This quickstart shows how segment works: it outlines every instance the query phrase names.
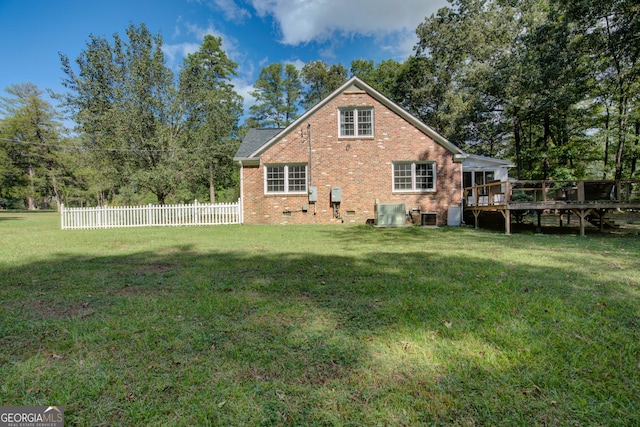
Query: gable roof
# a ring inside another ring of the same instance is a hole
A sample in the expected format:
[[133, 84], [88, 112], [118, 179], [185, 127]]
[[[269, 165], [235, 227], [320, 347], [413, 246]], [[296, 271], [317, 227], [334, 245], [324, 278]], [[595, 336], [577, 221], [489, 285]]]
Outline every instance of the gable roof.
[[252, 153], [257, 150], [267, 142], [283, 130], [283, 128], [252, 128], [245, 136], [234, 157], [235, 160], [248, 159], [250, 158]]
[[[453, 153], [456, 161], [461, 161], [467, 156], [463, 151], [434, 130], [356, 76], [355, 75], [332, 93], [306, 112], [284, 129], [257, 129], [260, 133], [255, 133], [247, 140], [252, 131], [243, 140], [233, 160], [250, 163], [259, 162], [259, 156], [267, 149], [281, 138], [286, 135], [335, 98], [346, 91], [364, 91], [369, 95], [420, 130], [448, 150]], [[277, 131], [268, 138], [266, 130]], [[264, 138], [261, 145], [259, 138]]]

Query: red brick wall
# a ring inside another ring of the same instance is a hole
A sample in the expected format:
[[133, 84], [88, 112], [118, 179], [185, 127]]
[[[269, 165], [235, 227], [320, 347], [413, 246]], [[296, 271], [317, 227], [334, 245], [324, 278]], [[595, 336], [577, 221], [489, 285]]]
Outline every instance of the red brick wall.
[[[364, 92], [345, 92], [317, 111], [299, 127], [284, 135], [262, 155], [260, 166], [243, 168], [242, 175], [244, 203], [244, 222], [250, 224], [272, 223], [363, 223], [374, 218], [374, 206], [376, 198], [382, 203], [404, 203], [407, 209], [419, 209], [423, 212], [436, 212], [438, 224], [446, 224], [448, 206], [459, 206], [461, 198], [461, 163], [453, 163], [453, 154], [382, 104]], [[318, 187], [318, 201], [315, 205], [308, 203], [308, 195], [264, 195], [264, 165], [278, 163], [309, 163], [308, 137], [301, 135], [301, 130], [307, 133], [307, 123], [311, 123], [312, 143], [312, 185]], [[427, 193], [392, 193], [392, 161], [413, 161], [432, 160], [436, 162], [436, 191]], [[338, 138], [339, 126], [339, 113], [337, 109], [342, 106], [372, 106], [374, 110], [374, 138]], [[339, 211], [341, 219], [334, 218], [329, 192], [334, 185], [342, 188], [342, 200]], [[302, 212], [303, 205], [309, 205], [308, 212]], [[291, 211], [290, 216], [284, 216], [283, 211]]]

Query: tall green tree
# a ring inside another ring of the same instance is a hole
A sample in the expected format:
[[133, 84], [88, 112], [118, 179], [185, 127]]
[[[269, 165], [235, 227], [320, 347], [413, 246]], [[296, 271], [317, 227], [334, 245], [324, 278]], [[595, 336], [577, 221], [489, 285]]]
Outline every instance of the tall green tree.
[[59, 121], [59, 113], [46, 101], [42, 98], [43, 93], [32, 83], [10, 85], [6, 90], [10, 96], [0, 98], [0, 107], [4, 117], [0, 122], [0, 149], [3, 160], [1, 196], [5, 198], [23, 198], [25, 208], [32, 210], [39, 207], [38, 199], [61, 201], [59, 182], [64, 173], [57, 147], [61, 140], [62, 127]]
[[301, 105], [307, 110], [311, 108], [347, 81], [348, 77], [348, 70], [341, 64], [334, 64], [330, 66], [326, 63], [322, 61], [317, 60], [308, 62], [304, 65], [301, 71], [301, 79], [305, 88]]
[[84, 143], [96, 156], [96, 163], [104, 164], [105, 184], [112, 187], [137, 186], [145, 189], [154, 194], [161, 205], [183, 179], [183, 174], [176, 161], [176, 150], [180, 149], [179, 140], [181, 114], [172, 72], [167, 68], [162, 50], [163, 41], [160, 34], [152, 35], [144, 24], [137, 26], [132, 24], [126, 29], [127, 41], [122, 40], [118, 34], [114, 34], [112, 44], [104, 38], [91, 36], [86, 48], [77, 59], [78, 73], [74, 70], [67, 56], [60, 55], [65, 76], [64, 85], [69, 91], [62, 98], [84, 139]]
[[376, 64], [371, 60], [357, 59], [352, 61], [351, 66], [351, 74], [360, 78], [386, 96], [392, 98], [394, 95], [396, 86], [401, 69], [401, 64], [396, 61], [391, 59]]
[[276, 127], [286, 127], [298, 117], [298, 103], [302, 94], [302, 85], [298, 71], [293, 64], [272, 63], [261, 69], [258, 79], [254, 85], [254, 90], [250, 94], [256, 98], [256, 103], [250, 107], [250, 115], [249, 120], [253, 126]]
[[193, 173], [188, 178], [192, 189], [198, 188], [200, 183], [205, 183], [209, 189], [209, 198], [211, 203], [215, 202], [216, 183], [220, 187], [229, 185], [234, 171], [232, 157], [238, 146], [238, 124], [242, 111], [242, 98], [236, 93], [231, 82], [232, 76], [236, 75], [237, 64], [229, 59], [221, 47], [222, 39], [207, 34], [198, 52], [191, 54], [185, 59], [183, 69], [180, 75], [180, 93], [185, 113], [184, 147], [189, 150], [183, 158], [184, 162]]
[[590, 71], [594, 82], [592, 96], [601, 106], [600, 127], [605, 136], [605, 142], [603, 152], [603, 174], [604, 178], [611, 171], [615, 179], [621, 179], [625, 174], [625, 168], [630, 171], [628, 175], [635, 173], [635, 164], [637, 160], [638, 132], [640, 117], [638, 112], [640, 101], [639, 85], [640, 71], [640, 44], [637, 37], [640, 32], [640, 4], [633, 0], [604, 0], [596, 2], [587, 2], [580, 0], [555, 1], [556, 5], [568, 27], [577, 40], [574, 47], [585, 55], [591, 66]]
[[492, 156], [512, 156], [516, 162], [518, 178], [564, 178], [584, 174], [592, 155], [583, 127], [586, 86], [585, 61], [573, 50], [575, 38], [548, 0], [454, 0], [451, 7], [442, 9], [419, 25], [417, 31], [419, 38], [415, 57], [410, 58], [403, 67], [396, 97], [428, 123], [436, 123], [447, 137], [470, 152]]

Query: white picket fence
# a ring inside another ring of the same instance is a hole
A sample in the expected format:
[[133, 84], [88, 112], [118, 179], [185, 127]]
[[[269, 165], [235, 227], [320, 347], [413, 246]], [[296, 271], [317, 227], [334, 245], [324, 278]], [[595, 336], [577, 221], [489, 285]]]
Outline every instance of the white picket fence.
[[201, 204], [196, 201], [192, 204], [131, 206], [115, 206], [72, 208], [61, 206], [61, 229], [88, 229], [163, 226], [215, 225], [228, 224], [237, 224], [242, 223], [242, 211], [240, 201], [233, 203], [211, 204]]

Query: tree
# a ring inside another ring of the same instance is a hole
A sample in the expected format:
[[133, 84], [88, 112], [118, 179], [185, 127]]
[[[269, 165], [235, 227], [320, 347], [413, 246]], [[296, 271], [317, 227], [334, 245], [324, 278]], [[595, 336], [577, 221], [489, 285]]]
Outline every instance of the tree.
[[390, 98], [394, 96], [396, 86], [401, 68], [401, 64], [391, 59], [383, 61], [376, 65], [372, 60], [357, 59], [352, 61], [351, 66], [351, 74], [360, 78], [386, 96]]
[[36, 209], [38, 196], [61, 201], [58, 181], [63, 173], [57, 146], [61, 139], [62, 126], [58, 121], [59, 115], [48, 102], [42, 99], [42, 92], [33, 83], [13, 84], [5, 90], [11, 97], [2, 97], [0, 105], [5, 118], [0, 122], [0, 146], [3, 147], [2, 194], [2, 198], [20, 198], [24, 200], [25, 207], [30, 210]]
[[180, 93], [185, 113], [185, 128], [184, 139], [188, 154], [184, 159], [186, 165], [194, 172], [189, 179], [195, 189], [203, 180], [209, 188], [209, 198], [211, 203], [215, 203], [215, 184], [228, 184], [234, 171], [234, 166], [231, 161], [238, 144], [237, 132], [239, 118], [242, 114], [242, 99], [235, 91], [229, 79], [236, 74], [237, 64], [230, 60], [221, 48], [222, 39], [207, 34], [198, 52], [191, 54], [185, 59], [183, 69], [180, 76]]
[[139, 27], [132, 24], [126, 30], [128, 40], [126, 44], [116, 33], [112, 45], [104, 38], [92, 36], [86, 48], [76, 60], [79, 70], [76, 74], [67, 56], [61, 55], [63, 70], [67, 76], [63, 83], [69, 91], [61, 97], [78, 126], [77, 131], [82, 134], [86, 148], [94, 153], [96, 161], [104, 165], [105, 183], [112, 188], [130, 185], [142, 187], [154, 194], [160, 204], [164, 204], [166, 198], [184, 178], [174, 155], [179, 148], [180, 120], [181, 114], [176, 101], [177, 92], [174, 83], [173, 74], [165, 65], [161, 35], [152, 35], [143, 23]]
[[302, 85], [298, 71], [293, 64], [287, 64], [273, 63], [261, 69], [258, 79], [254, 85], [255, 90], [250, 93], [256, 98], [256, 103], [250, 107], [250, 115], [249, 119], [254, 126], [277, 127], [285, 127], [297, 118], [298, 102], [302, 92]]
[[[592, 95], [602, 107], [601, 124], [605, 138], [603, 162], [603, 176], [606, 176], [610, 167], [609, 160], [611, 148], [614, 159], [613, 174], [615, 179], [622, 179], [626, 166], [633, 174], [637, 158], [638, 130], [638, 118], [640, 64], [640, 44], [637, 39], [640, 32], [640, 6], [635, 0], [605, 0], [597, 2], [586, 2], [578, 0], [555, 1], [558, 9], [563, 12], [563, 17], [576, 39], [575, 47], [584, 54], [591, 65], [591, 75], [594, 82]], [[612, 147], [608, 144], [610, 135], [615, 142]]]
[[301, 105], [307, 110], [311, 108], [342, 85], [348, 78], [348, 71], [340, 64], [329, 65], [321, 61], [312, 61], [305, 64], [301, 71], [301, 78], [303, 83], [306, 87]]
[[455, 0], [450, 8], [444, 8], [421, 24], [417, 30], [419, 41], [415, 56], [402, 68], [397, 97], [428, 122], [438, 123], [447, 138], [471, 152], [492, 156], [510, 155], [515, 159], [518, 177], [546, 179], [553, 177], [568, 178], [583, 174], [592, 155], [584, 130], [586, 81], [583, 59], [573, 50], [575, 38], [554, 8], [545, 0]]

